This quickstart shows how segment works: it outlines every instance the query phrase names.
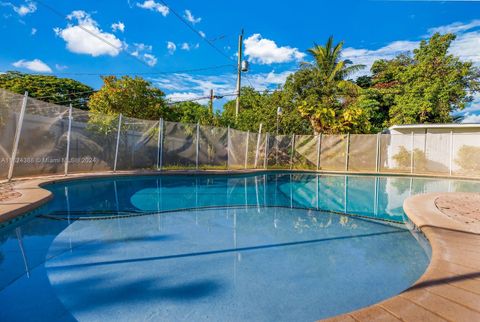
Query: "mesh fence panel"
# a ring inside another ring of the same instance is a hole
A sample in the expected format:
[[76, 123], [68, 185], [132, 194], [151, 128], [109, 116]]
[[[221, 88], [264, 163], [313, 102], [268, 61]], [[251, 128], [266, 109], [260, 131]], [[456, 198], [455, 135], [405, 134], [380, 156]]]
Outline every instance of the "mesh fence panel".
[[159, 122], [145, 120], [141, 120], [133, 118], [123, 118], [120, 135], [117, 164], [117, 170], [150, 169], [155, 169], [157, 164], [158, 152]]
[[412, 136], [410, 135], [397, 134], [393, 135], [389, 134], [382, 134], [380, 140], [380, 171], [391, 172], [398, 172], [402, 173], [411, 171], [411, 162], [412, 140]]
[[23, 96], [19, 95], [0, 89], [0, 180], [7, 178], [13, 146], [15, 134], [23, 100]]
[[322, 135], [321, 146], [320, 169], [325, 170], [344, 171], [346, 167], [346, 135]]
[[377, 144], [377, 135], [359, 134], [354, 134], [350, 135], [349, 154], [349, 159], [348, 170], [353, 171], [376, 171]]
[[[163, 167], [195, 168], [198, 148], [198, 163], [200, 167], [229, 168], [235, 169], [268, 167], [277, 168], [316, 169], [318, 162], [321, 170], [345, 171], [346, 167], [347, 140], [345, 135], [322, 135], [320, 145], [320, 160], [317, 160], [319, 136], [309, 135], [285, 136], [242, 132], [238, 130], [205, 126], [199, 127], [197, 144], [197, 125], [171, 122], [164, 122], [162, 160], [159, 160], [160, 143], [159, 122], [123, 117], [118, 137], [119, 117], [104, 115], [73, 109], [71, 128], [68, 173], [106, 171], [114, 169], [116, 145], [119, 137], [117, 170], [155, 169], [158, 163], [163, 163]], [[480, 176], [480, 145], [477, 133], [427, 133], [423, 134], [396, 134], [368, 135], [358, 134], [350, 135], [348, 166], [348, 171], [375, 171], [378, 158], [380, 172], [407, 173], [413, 170], [417, 174], [434, 174], [468, 176]], [[69, 108], [28, 98], [14, 170], [14, 177], [48, 174], [64, 174], [67, 151]], [[0, 90], [0, 179], [7, 178], [15, 134], [24, 96]]]
[[262, 134], [264, 133], [257, 135], [256, 150], [254, 158], [254, 168], [261, 169], [266, 167], [267, 163], [266, 153], [267, 145], [267, 141], [269, 141], [271, 137], [267, 134]]
[[422, 173], [429, 174], [433, 173], [438, 174], [449, 174], [450, 166], [449, 162], [450, 158], [451, 140], [451, 135], [448, 133], [428, 133], [419, 135], [415, 134], [414, 139], [414, 173]]
[[69, 164], [68, 169], [69, 173], [78, 172], [83, 172], [108, 171], [113, 170], [114, 166], [115, 152], [119, 117], [92, 113], [74, 109], [72, 116], [72, 121], [71, 136]]
[[173, 122], [165, 122], [164, 125], [165, 130], [164, 134], [163, 153], [163, 166], [173, 168], [171, 167], [191, 168], [196, 166], [196, 125], [192, 124], [185, 124]]
[[293, 167], [296, 169], [317, 169], [318, 151], [319, 136], [309, 135], [297, 135], [295, 138], [295, 147], [294, 152]]
[[199, 135], [199, 166], [206, 167], [227, 168], [228, 157], [228, 153], [227, 149], [228, 145], [228, 128], [223, 128], [208, 126], [200, 126]]
[[20, 136], [16, 161], [13, 174], [14, 177], [22, 177], [31, 175], [64, 173], [68, 133], [68, 107], [56, 105], [29, 98], [27, 102], [24, 119]]
[[252, 140], [250, 139], [251, 133], [248, 133], [234, 129], [230, 129], [229, 142], [228, 144], [229, 148], [229, 168], [234, 169], [243, 169], [248, 166], [249, 153], [251, 149]]
[[247, 168], [250, 169], [255, 167], [255, 159], [257, 148], [257, 142], [259, 137], [259, 133], [250, 133], [249, 136], [248, 144], [247, 161]]
[[476, 177], [480, 176], [480, 145], [479, 134], [455, 134], [453, 138], [452, 151], [453, 151], [452, 160], [452, 174], [455, 175], [468, 176], [472, 176]]
[[284, 135], [279, 135], [275, 136], [270, 136], [269, 139], [268, 151], [267, 162], [267, 167], [284, 169], [285, 168], [290, 168], [292, 159], [293, 137]]

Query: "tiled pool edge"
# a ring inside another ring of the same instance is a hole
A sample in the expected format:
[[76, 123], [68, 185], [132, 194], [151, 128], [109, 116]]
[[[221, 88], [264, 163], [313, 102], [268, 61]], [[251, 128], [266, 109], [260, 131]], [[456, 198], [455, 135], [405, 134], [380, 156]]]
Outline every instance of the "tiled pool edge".
[[432, 249], [432, 257], [431, 262], [426, 271], [417, 282], [401, 294], [371, 306], [352, 312], [325, 320], [330, 322], [337, 321], [480, 321], [480, 226], [465, 224], [451, 219], [442, 213], [435, 205], [435, 200], [440, 197], [447, 198], [456, 193], [430, 193], [411, 197], [404, 201], [404, 210], [413, 223], [423, 232], [430, 242]]
[[[421, 320], [428, 321], [469, 321], [480, 320], [480, 229], [466, 225], [451, 219], [441, 213], [435, 205], [435, 201], [438, 197], [452, 195], [445, 193], [435, 193], [415, 196], [406, 200], [404, 204], [405, 211], [411, 220], [428, 238], [432, 247], [432, 260], [424, 275], [411, 287], [400, 295], [360, 310], [329, 319], [326, 321], [417, 321]], [[0, 203], [0, 224], [14, 220], [20, 220], [24, 214], [41, 206], [52, 198], [52, 194], [48, 191], [41, 188], [42, 185], [55, 182], [114, 176], [144, 175], [159, 174], [155, 171], [128, 171], [114, 174], [110, 172], [90, 174], [83, 174], [64, 176], [54, 176], [21, 180], [15, 186], [15, 190], [21, 192], [22, 196], [15, 199]], [[264, 170], [250, 171], [193, 171], [169, 171], [162, 174], [190, 174], [197, 173], [224, 174], [240, 174], [262, 172]]]

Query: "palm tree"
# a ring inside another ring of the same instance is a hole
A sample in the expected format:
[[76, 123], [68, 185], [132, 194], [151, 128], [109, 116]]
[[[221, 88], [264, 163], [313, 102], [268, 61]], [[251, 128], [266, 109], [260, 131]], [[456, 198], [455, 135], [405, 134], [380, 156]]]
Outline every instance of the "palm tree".
[[299, 108], [302, 115], [308, 117], [316, 133], [322, 132], [327, 133], [343, 132], [344, 122], [339, 119], [346, 107], [350, 105], [357, 95], [360, 89], [356, 84], [350, 81], [346, 80], [349, 75], [364, 68], [364, 65], [355, 65], [350, 60], [342, 58], [343, 41], [335, 45], [333, 37], [331, 35], [324, 46], [315, 44], [314, 48], [308, 49], [308, 53], [312, 56], [313, 62], [301, 62], [301, 71], [306, 75], [305, 79], [308, 79], [306, 86], [302, 86], [306, 95], [300, 95], [305, 98]]
[[301, 65], [306, 68], [310, 68], [316, 71], [323, 80], [327, 82], [331, 82], [333, 81], [338, 82], [342, 81], [351, 74], [363, 69], [366, 65], [354, 65], [351, 60], [345, 59], [343, 61], [341, 56], [344, 42], [342, 41], [335, 45], [333, 36], [330, 36], [325, 45], [323, 46], [315, 44], [313, 48], [308, 49], [307, 51], [314, 59], [314, 63], [306, 62], [302, 62]]

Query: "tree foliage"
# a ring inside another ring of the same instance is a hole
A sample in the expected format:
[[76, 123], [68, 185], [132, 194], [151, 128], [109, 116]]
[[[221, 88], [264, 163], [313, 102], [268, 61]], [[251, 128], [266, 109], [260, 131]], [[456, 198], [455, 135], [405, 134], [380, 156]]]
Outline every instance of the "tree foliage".
[[308, 51], [313, 59], [313, 63], [303, 62], [301, 70], [288, 77], [284, 88], [293, 93], [293, 100], [301, 114], [309, 120], [314, 131], [318, 133], [349, 133], [370, 132], [370, 111], [364, 108], [370, 105], [355, 104], [361, 89], [354, 83], [345, 79], [351, 74], [362, 69], [363, 65], [355, 65], [350, 61], [341, 58], [343, 43], [334, 44], [333, 37], [330, 37], [324, 46], [316, 45]]
[[449, 53], [450, 45], [456, 37], [452, 34], [441, 35], [437, 33], [427, 41], [423, 40], [418, 48], [413, 51], [413, 56], [401, 55], [391, 60], [382, 60], [375, 62], [372, 68], [373, 78], [373, 87], [383, 94], [378, 100], [379, 104], [388, 107], [388, 120], [385, 125], [428, 123], [445, 123], [453, 121], [452, 112], [464, 109], [473, 99], [472, 93], [480, 89], [479, 72], [472, 62], [463, 62], [457, 57]]
[[30, 74], [26, 74], [14, 71], [10, 71], [0, 75], [0, 87], [15, 93], [23, 94], [27, 91], [30, 97], [42, 99], [40, 100], [61, 105], [68, 105], [71, 103], [74, 107], [82, 109], [87, 109], [87, 101], [93, 90], [92, 88], [78, 81], [66, 78], [59, 78], [54, 76], [50, 76]]
[[230, 101], [225, 104], [219, 120], [219, 125], [233, 127], [240, 130], [257, 132], [262, 122], [264, 132], [276, 133], [277, 129], [277, 110], [280, 106], [282, 112], [278, 117], [278, 130], [280, 134], [304, 133], [308, 133], [312, 132], [309, 122], [302, 117], [296, 107], [292, 102], [290, 92], [283, 90], [279, 90], [272, 93], [265, 92], [261, 94], [250, 87], [246, 87], [242, 89], [240, 100], [240, 112], [237, 119], [235, 119], [235, 100]]
[[140, 77], [136, 77], [124, 76], [120, 78], [113, 76], [107, 76], [102, 78], [104, 83], [101, 89], [91, 96], [88, 105], [92, 112], [97, 113], [111, 115], [123, 114], [123, 116], [151, 120], [156, 120], [162, 118], [168, 119], [172, 113], [164, 98], [164, 92], [154, 86], [148, 81]]
[[217, 117], [210, 111], [209, 107], [200, 104], [195, 102], [181, 102], [171, 106], [171, 112], [169, 121], [173, 121], [185, 123], [200, 123], [200, 125], [217, 125], [218, 121]]

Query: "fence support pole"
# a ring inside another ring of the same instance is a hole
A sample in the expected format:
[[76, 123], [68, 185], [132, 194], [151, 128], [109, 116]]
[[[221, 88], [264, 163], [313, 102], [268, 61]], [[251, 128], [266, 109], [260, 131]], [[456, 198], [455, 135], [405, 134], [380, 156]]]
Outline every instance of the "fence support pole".
[[70, 154], [71, 136], [72, 116], [72, 104], [70, 104], [69, 107], [68, 125], [67, 140], [66, 154], [65, 161], [65, 166], [64, 175], [67, 176], [68, 174], [68, 170]]
[[414, 133], [412, 130], [411, 135], [411, 156], [410, 173], [414, 174]]
[[157, 152], [157, 172], [159, 169], [160, 171], [162, 167], [163, 151], [163, 126], [164, 126], [163, 122], [163, 118], [160, 118], [159, 121], [159, 131], [158, 135]]
[[230, 138], [230, 126], [228, 126], [227, 129], [227, 170], [231, 169], [230, 168], [230, 155], [231, 151]]
[[7, 179], [8, 177], [8, 181], [11, 181], [13, 174], [14, 167], [16, 156], [17, 154], [19, 141], [23, 124], [28, 97], [28, 92], [25, 92], [19, 117], [15, 134], [14, 139], [13, 147], [10, 161], [8, 174]]
[[114, 167], [113, 171], [116, 172], [117, 167], [118, 155], [119, 145], [120, 141], [121, 129], [123, 115], [121, 113], [119, 116], [119, 120], [117, 132], [116, 148], [115, 152], [115, 156]]
[[200, 127], [199, 123], [197, 123], [196, 128], [196, 170], [198, 170], [199, 166], [199, 143]]
[[322, 140], [322, 134], [321, 132], [318, 136], [317, 149], [317, 161], [316, 168], [317, 166], [317, 171], [319, 171], [320, 167], [321, 148]]
[[249, 145], [249, 141], [250, 131], [247, 131], [246, 145], [245, 156], [245, 167], [243, 168], [247, 169], [248, 165], [248, 155]]
[[269, 133], [266, 133], [266, 141], [265, 150], [264, 165], [264, 169], [267, 169], [268, 163], [268, 156], [269, 140]]
[[346, 140], [347, 140], [346, 146], [346, 150], [345, 167], [345, 171], [348, 171], [349, 167], [349, 160], [350, 144], [350, 133], [348, 133], [347, 136]]
[[258, 135], [257, 142], [255, 158], [254, 164], [254, 168], [257, 168], [259, 155], [259, 151], [261, 139], [262, 129], [262, 123], [260, 123]]
[[450, 147], [449, 164], [449, 175], [452, 176], [453, 170], [453, 153], [454, 155], [453, 146], [453, 140], [454, 138], [453, 131], [450, 131]]
[[376, 173], [379, 173], [380, 171], [380, 147], [381, 133], [377, 133], [376, 148], [376, 166], [375, 164]]
[[295, 150], [295, 140], [296, 138], [294, 133], [292, 136], [292, 150], [290, 164], [290, 169], [293, 169], [294, 162]]

